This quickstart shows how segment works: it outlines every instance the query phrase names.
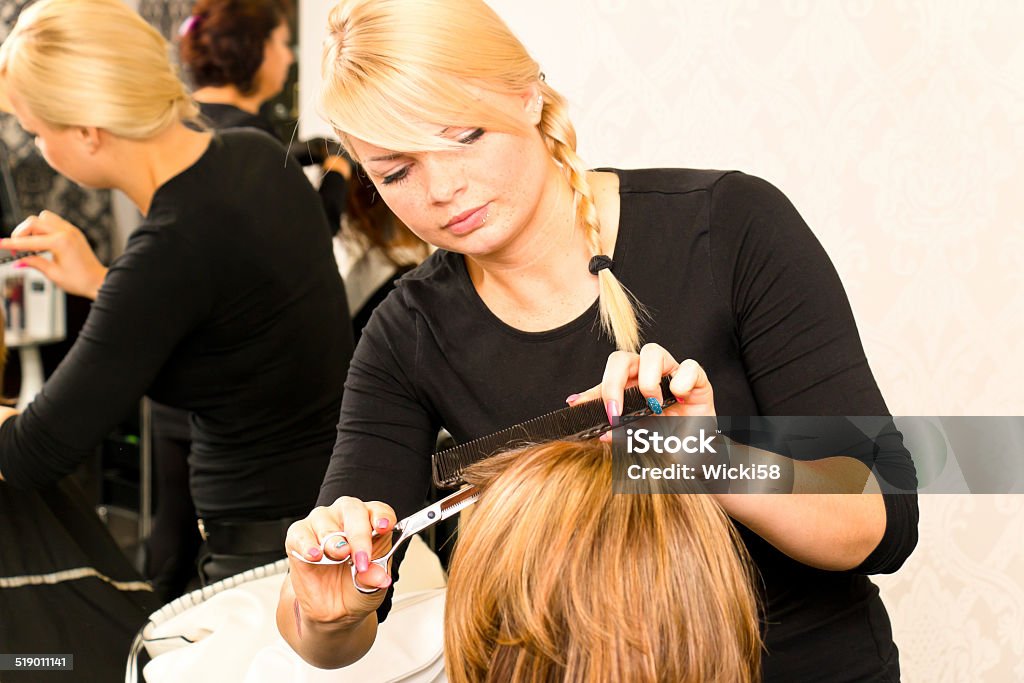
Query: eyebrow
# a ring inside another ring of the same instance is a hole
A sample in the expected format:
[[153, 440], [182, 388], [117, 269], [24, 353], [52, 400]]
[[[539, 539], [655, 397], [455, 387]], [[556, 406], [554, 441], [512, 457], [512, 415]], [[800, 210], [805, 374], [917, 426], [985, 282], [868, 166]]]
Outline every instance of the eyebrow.
[[[401, 153], [389, 153], [391, 154], [371, 157], [367, 158], [367, 162], [380, 161], [390, 161], [405, 155]], [[443, 137], [451, 128], [446, 126], [438, 134], [439, 137]]]
[[371, 157], [366, 160], [368, 161], [389, 161], [398, 158], [403, 155], [397, 153], [392, 153], [386, 155]]

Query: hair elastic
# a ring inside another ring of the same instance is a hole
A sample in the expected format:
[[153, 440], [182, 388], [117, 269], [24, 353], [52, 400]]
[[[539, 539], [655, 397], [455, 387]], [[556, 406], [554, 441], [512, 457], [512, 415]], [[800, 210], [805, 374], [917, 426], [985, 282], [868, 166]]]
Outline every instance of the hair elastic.
[[611, 269], [613, 265], [613, 261], [608, 255], [596, 255], [591, 258], [588, 266], [589, 272], [593, 275], [597, 276], [602, 269]]
[[186, 18], [179, 27], [179, 37], [183, 37], [189, 34], [192, 30], [196, 28], [200, 21], [201, 17], [198, 15], [193, 14]]

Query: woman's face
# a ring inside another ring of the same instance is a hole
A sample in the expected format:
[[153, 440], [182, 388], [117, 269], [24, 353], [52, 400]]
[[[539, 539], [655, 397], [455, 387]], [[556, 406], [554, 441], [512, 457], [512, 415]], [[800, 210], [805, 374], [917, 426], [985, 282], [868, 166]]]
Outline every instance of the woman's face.
[[423, 240], [435, 246], [470, 256], [494, 256], [507, 249], [524, 229], [547, 214], [557, 193], [555, 186], [560, 175], [536, 126], [540, 112], [531, 96], [509, 96], [489, 94], [483, 96], [503, 99], [529, 127], [526, 131], [514, 134], [470, 128], [447, 128], [435, 125], [424, 125], [425, 132], [442, 135], [463, 144], [458, 150], [405, 153], [376, 146], [356, 138], [350, 138], [351, 145], [383, 199], [398, 218]]
[[294, 55], [290, 47], [291, 33], [287, 22], [282, 22], [271, 33], [265, 43], [263, 60], [257, 73], [256, 82], [263, 101], [273, 98], [282, 91], [287, 78], [289, 69], [294, 60]]

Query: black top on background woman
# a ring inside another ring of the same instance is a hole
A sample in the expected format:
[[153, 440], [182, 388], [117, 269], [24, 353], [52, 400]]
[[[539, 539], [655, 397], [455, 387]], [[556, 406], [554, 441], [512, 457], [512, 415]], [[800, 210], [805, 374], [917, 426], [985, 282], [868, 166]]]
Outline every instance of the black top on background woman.
[[[216, 128], [253, 127], [278, 137], [279, 133], [260, 112], [262, 105], [281, 93], [294, 60], [289, 23], [292, 7], [289, 0], [198, 0], [179, 30], [178, 56], [195, 89], [193, 95], [204, 117]], [[304, 163], [318, 163], [323, 171], [319, 189], [332, 235], [338, 231], [345, 208], [351, 167], [344, 157], [329, 154], [323, 141], [291, 144], [293, 153]]]

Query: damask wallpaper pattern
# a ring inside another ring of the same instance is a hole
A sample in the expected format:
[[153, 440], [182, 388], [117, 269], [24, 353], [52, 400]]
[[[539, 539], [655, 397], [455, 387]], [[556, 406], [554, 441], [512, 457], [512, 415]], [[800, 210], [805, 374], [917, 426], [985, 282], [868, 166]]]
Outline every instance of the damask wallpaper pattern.
[[173, 40], [182, 21], [191, 14], [191, 10], [195, 0], [137, 0], [137, 8], [140, 14], [169, 40]]

